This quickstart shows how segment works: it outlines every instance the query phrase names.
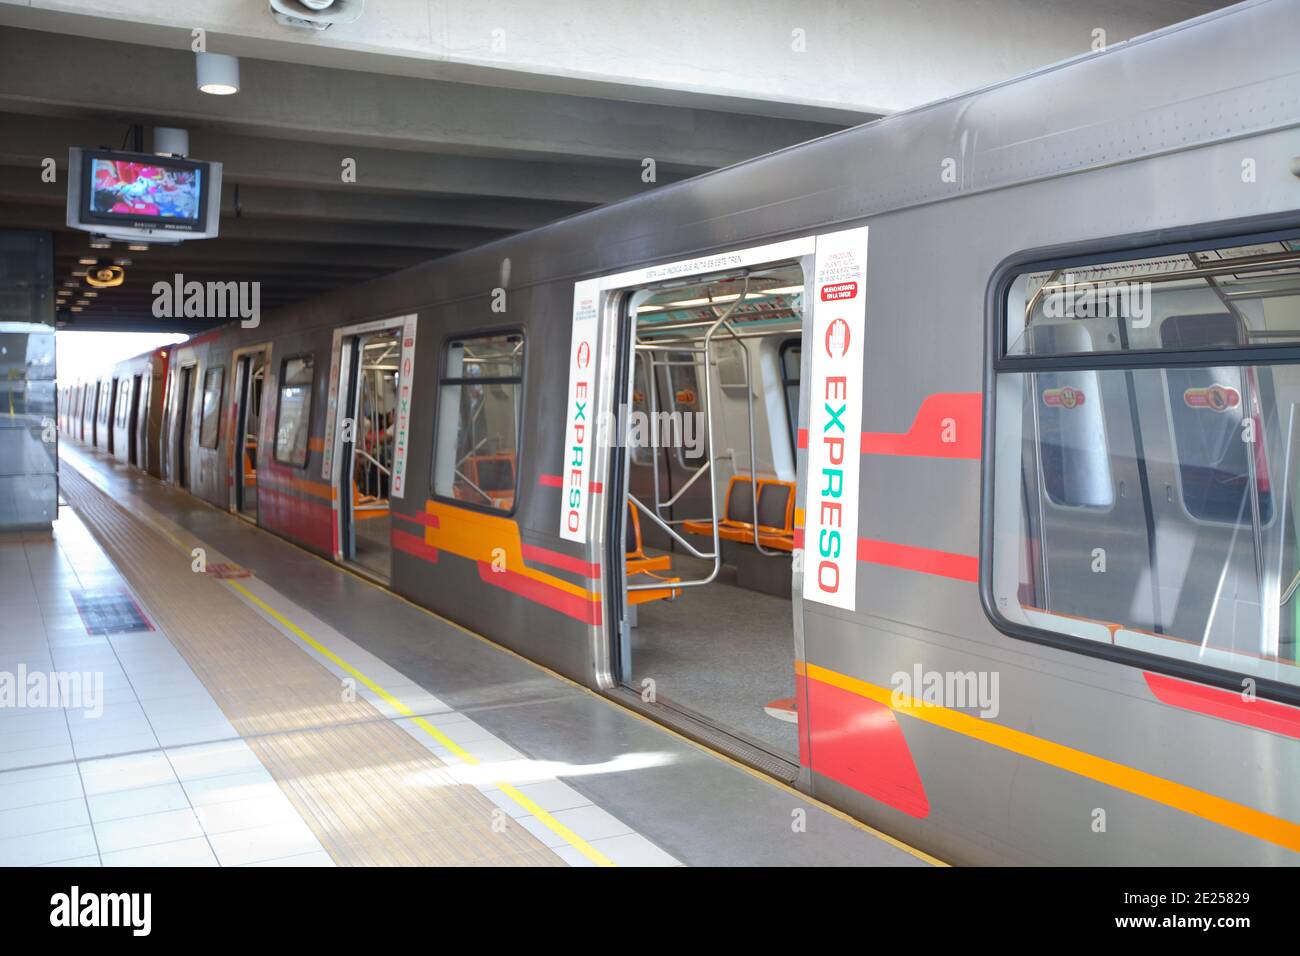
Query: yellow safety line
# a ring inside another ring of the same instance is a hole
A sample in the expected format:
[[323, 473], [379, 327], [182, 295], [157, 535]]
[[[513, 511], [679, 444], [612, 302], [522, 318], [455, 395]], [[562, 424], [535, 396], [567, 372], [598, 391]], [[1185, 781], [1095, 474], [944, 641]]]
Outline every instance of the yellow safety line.
[[903, 695], [896, 699], [892, 690], [813, 664], [805, 663], [801, 667], [807, 677], [888, 706], [894, 711], [1035, 760], [1137, 795], [1300, 853], [1300, 825], [1255, 809], [1140, 770], [1009, 727]]
[[[235, 580], [225, 580], [224, 583], [239, 592], [245, 599], [263, 610], [310, 647], [354, 677], [396, 710], [411, 719], [413, 723], [468, 765], [480, 765], [481, 761], [377, 683], [316, 640], [277, 610]], [[608, 867], [616, 866], [613, 862], [515, 787], [503, 781], [494, 781], [493, 785], [538, 819], [544, 825], [596, 865]]]
[[[324, 557], [293, 540], [252, 523], [254, 530], [265, 534], [336, 571], [347, 573], [355, 579], [467, 636], [538, 670], [601, 703], [652, 727], [686, 745], [725, 763], [763, 783], [785, 792], [858, 830], [868, 834], [931, 865], [945, 867], [949, 864], [884, 832], [805, 792], [735, 759], [727, 754], [681, 733], [664, 723], [653, 719], [622, 703], [534, 660], [390, 589], [352, 568]], [[222, 515], [230, 516], [231, 512], [200, 498], [189, 496], [196, 502]], [[147, 479], [164, 489], [172, 490], [166, 482], [148, 475]], [[149, 521], [184, 549], [188, 551], [176, 538], [155, 522]], [[74, 453], [83, 454], [79, 447]]]

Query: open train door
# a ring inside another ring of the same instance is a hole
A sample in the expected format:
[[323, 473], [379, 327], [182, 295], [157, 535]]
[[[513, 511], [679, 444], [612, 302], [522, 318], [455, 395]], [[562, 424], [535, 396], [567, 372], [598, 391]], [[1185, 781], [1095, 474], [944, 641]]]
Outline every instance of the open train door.
[[[796, 667], [804, 657], [802, 589], [796, 563], [806, 473], [799, 439], [809, 413], [799, 394], [805, 373], [819, 239], [811, 236], [594, 280], [600, 295], [575, 294], [574, 343], [588, 334], [580, 328], [584, 301], [600, 323], [599, 355], [615, 362], [612, 374], [598, 370], [587, 377], [614, 394], [597, 400], [605, 430], [618, 431], [596, 441], [593, 479], [605, 489], [602, 520], [611, 693], [676, 728], [788, 782], [799, 778], [800, 724]], [[582, 355], [574, 345], [569, 376], [577, 376]]]
[[413, 375], [416, 315], [408, 315], [335, 329], [331, 363], [323, 471], [335, 490], [336, 558], [387, 583], [391, 578], [391, 534], [390, 499], [403, 497]]
[[234, 384], [227, 466], [231, 481], [231, 511], [256, 523], [258, 519], [257, 476], [264, 385], [271, 355], [271, 347], [268, 343], [234, 351]]

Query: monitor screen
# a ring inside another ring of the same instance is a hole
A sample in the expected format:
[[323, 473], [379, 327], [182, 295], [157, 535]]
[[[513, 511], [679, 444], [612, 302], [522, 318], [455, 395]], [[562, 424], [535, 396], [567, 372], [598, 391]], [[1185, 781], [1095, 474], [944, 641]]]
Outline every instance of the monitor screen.
[[204, 214], [203, 197], [203, 169], [197, 164], [161, 159], [118, 159], [101, 156], [90, 156], [85, 199], [90, 216], [106, 221], [119, 220], [127, 222], [141, 221], [199, 223]]

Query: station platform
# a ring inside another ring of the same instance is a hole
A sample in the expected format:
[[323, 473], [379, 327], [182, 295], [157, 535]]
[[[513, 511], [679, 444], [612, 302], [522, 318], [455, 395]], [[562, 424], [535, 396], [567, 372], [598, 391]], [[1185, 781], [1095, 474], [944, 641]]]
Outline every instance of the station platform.
[[928, 865], [937, 861], [681, 736], [306, 551], [93, 452], [64, 443], [60, 450], [63, 500], [52, 532], [0, 536], [0, 671], [84, 677], [76, 701], [7, 701], [0, 708], [0, 865], [451, 865], [606, 866], [669, 865]]

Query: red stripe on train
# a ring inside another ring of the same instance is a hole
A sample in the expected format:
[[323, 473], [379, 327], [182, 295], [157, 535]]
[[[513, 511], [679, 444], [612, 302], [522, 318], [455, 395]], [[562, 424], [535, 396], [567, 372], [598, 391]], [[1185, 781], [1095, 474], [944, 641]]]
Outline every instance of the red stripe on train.
[[1239, 692], [1203, 685], [1167, 676], [1144, 672], [1144, 677], [1149, 688], [1157, 699], [1166, 704], [1290, 737], [1300, 739], [1300, 709], [1271, 701], [1259, 699], [1245, 700]]
[[592, 579], [599, 579], [600, 569], [598, 564], [532, 544], [522, 543], [522, 556], [528, 561], [560, 569]]
[[430, 563], [437, 563], [439, 551], [425, 542], [421, 536], [393, 528], [390, 533], [393, 547], [404, 552], [420, 558]]
[[859, 561], [877, 564], [970, 582], [978, 581], [978, 557], [932, 549], [863, 538], [858, 538], [857, 557]]
[[[856, 559], [860, 562], [869, 563], [955, 579], [974, 583], [978, 581], [979, 560], [976, 556], [864, 538], [858, 538]], [[804, 529], [794, 529], [794, 548], [805, 549]]]
[[599, 598], [591, 600], [555, 588], [510, 570], [494, 571], [491, 563], [479, 561], [477, 565], [480, 577], [484, 582], [501, 588], [587, 624], [600, 624], [603, 620]]
[[408, 515], [392, 511], [391, 516], [396, 519], [425, 527], [436, 529], [441, 527], [440, 521], [437, 515], [425, 513], [417, 513], [412, 515]]
[[[561, 475], [543, 473], [538, 476], [538, 485], [544, 487], [554, 487], [558, 488], [563, 487], [565, 483]], [[602, 493], [603, 489], [603, 483], [592, 480], [589, 484], [589, 493], [596, 494]]]
[[[981, 456], [982, 432], [982, 395], [978, 393], [938, 393], [925, 397], [906, 433], [862, 432], [860, 439], [860, 453], [890, 456], [951, 458], [978, 460]], [[808, 429], [799, 429], [797, 437], [798, 448], [808, 448]]]

